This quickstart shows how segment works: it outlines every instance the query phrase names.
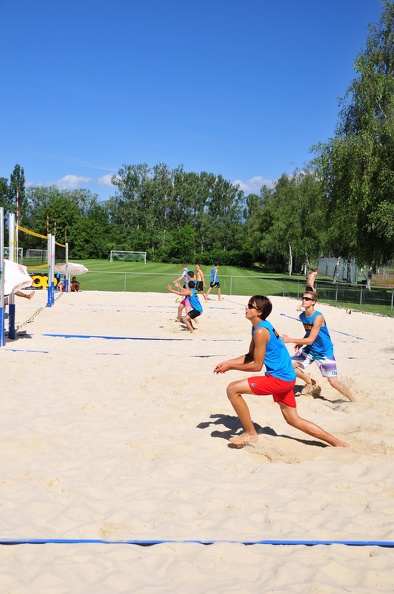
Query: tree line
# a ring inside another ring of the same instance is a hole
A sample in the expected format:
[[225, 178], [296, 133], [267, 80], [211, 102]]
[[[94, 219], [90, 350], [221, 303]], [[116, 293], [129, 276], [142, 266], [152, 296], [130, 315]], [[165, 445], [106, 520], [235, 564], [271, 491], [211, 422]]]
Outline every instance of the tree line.
[[112, 179], [115, 189], [114, 195], [104, 202], [88, 190], [60, 190], [55, 187], [26, 186], [23, 166], [16, 165], [9, 179], [0, 178], [0, 204], [8, 211], [16, 211], [15, 196], [18, 187], [20, 225], [46, 235], [49, 217], [51, 229], [55, 220], [57, 242], [67, 241], [72, 259], [108, 258], [111, 249], [146, 251], [148, 259], [166, 262], [200, 261], [203, 265], [218, 260], [223, 264], [250, 266], [257, 262], [274, 266], [281, 271], [300, 271], [323, 256], [356, 260], [373, 268], [391, 261], [394, 251], [394, 5], [392, 0], [383, 0], [383, 9], [379, 22], [370, 26], [365, 49], [357, 57], [354, 65], [356, 74], [341, 102], [335, 136], [311, 149], [314, 156], [307, 166], [290, 174], [282, 174], [273, 187], [263, 186], [259, 194], [247, 194], [219, 174], [204, 172], [186, 172], [181, 164], [175, 170], [162, 163], [150, 167], [146, 164], [123, 165]]

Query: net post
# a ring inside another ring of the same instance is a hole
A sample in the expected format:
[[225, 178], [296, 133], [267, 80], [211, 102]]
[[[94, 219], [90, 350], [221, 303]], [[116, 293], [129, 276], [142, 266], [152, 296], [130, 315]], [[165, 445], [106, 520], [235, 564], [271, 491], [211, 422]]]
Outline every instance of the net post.
[[5, 317], [4, 312], [4, 274], [5, 270], [4, 259], [4, 208], [0, 206], [0, 347], [3, 347], [5, 344], [5, 340], [4, 321]]
[[55, 299], [54, 287], [55, 263], [56, 246], [55, 235], [52, 235], [52, 248], [51, 252], [52, 264], [52, 273], [50, 278], [51, 284], [51, 305], [54, 305]]
[[66, 261], [65, 280], [65, 292], [69, 292], [69, 276], [70, 278], [68, 265], [69, 263], [68, 257], [69, 249], [68, 242], [66, 242]]
[[[15, 260], [15, 253], [16, 255], [16, 261], [18, 261], [18, 252], [16, 248], [17, 244], [15, 239], [16, 233], [16, 221], [14, 213], [9, 213], [9, 253], [8, 257], [9, 261], [14, 262]], [[15, 340], [16, 336], [15, 320], [16, 316], [15, 305], [15, 296], [13, 290], [8, 297], [9, 310], [8, 331], [8, 335], [11, 340]]]
[[48, 234], [48, 272], [47, 295], [47, 307], [51, 307], [52, 305], [52, 300], [51, 291], [52, 281], [51, 281], [54, 272], [52, 268], [52, 248], [53, 244], [52, 239], [52, 235]]

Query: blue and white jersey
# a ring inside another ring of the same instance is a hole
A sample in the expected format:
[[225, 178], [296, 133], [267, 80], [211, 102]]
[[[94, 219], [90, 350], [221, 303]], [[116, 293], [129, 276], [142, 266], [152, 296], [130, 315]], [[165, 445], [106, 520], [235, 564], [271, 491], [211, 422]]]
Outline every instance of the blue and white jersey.
[[[317, 359], [334, 356], [334, 350], [332, 341], [326, 324], [324, 319], [324, 326], [321, 327], [315, 341], [310, 345], [304, 346], [304, 352], [312, 354], [315, 359]], [[312, 316], [307, 317], [303, 311], [299, 317], [304, 327], [307, 337], [309, 336], [312, 329], [315, 318], [319, 315], [323, 315], [320, 311], [315, 311]]]

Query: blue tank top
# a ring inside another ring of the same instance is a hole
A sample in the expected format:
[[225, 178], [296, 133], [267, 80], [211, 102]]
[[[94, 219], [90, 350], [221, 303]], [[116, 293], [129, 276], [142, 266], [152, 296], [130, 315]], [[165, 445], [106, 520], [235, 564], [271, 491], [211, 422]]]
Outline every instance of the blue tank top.
[[203, 312], [203, 308], [199, 300], [199, 298], [197, 294], [197, 290], [194, 288], [189, 290], [193, 293], [192, 294], [189, 298], [190, 304], [192, 309], [194, 309], [202, 313]]
[[[303, 348], [306, 353], [311, 353], [315, 359], [320, 359], [326, 357], [334, 356], [333, 344], [326, 324], [321, 327], [315, 341], [310, 345]], [[308, 317], [302, 312], [299, 317], [304, 327], [307, 338], [310, 334], [314, 320], [318, 315], [322, 315], [322, 313], [316, 310], [313, 315]]]
[[257, 328], [266, 328], [269, 332], [270, 338], [266, 345], [266, 352], [264, 360], [264, 364], [266, 368], [266, 372], [274, 377], [287, 381], [291, 381], [295, 380], [296, 376], [289, 353], [284, 343], [270, 322], [263, 320], [257, 326], [252, 328], [252, 338]]
[[217, 273], [216, 279], [215, 282], [219, 282], [219, 277], [217, 271], [217, 270], [214, 266], [211, 270], [210, 281], [211, 283], [214, 282], [215, 277], [215, 273]]

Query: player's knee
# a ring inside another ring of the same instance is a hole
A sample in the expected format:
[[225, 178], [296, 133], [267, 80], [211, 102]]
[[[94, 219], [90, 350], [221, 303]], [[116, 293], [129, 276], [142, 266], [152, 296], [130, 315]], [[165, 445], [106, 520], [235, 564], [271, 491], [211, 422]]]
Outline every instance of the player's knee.
[[284, 418], [287, 424], [291, 425], [289, 426], [297, 427], [300, 420], [300, 418], [296, 412], [296, 409], [292, 409], [281, 407], [281, 411]]
[[331, 377], [327, 377], [327, 379], [330, 385], [335, 388], [338, 384], [338, 380], [336, 376], [329, 376]]
[[230, 401], [236, 397], [238, 393], [235, 386], [236, 386], [236, 382], [231, 382], [227, 387], [226, 392], [228, 397]]

